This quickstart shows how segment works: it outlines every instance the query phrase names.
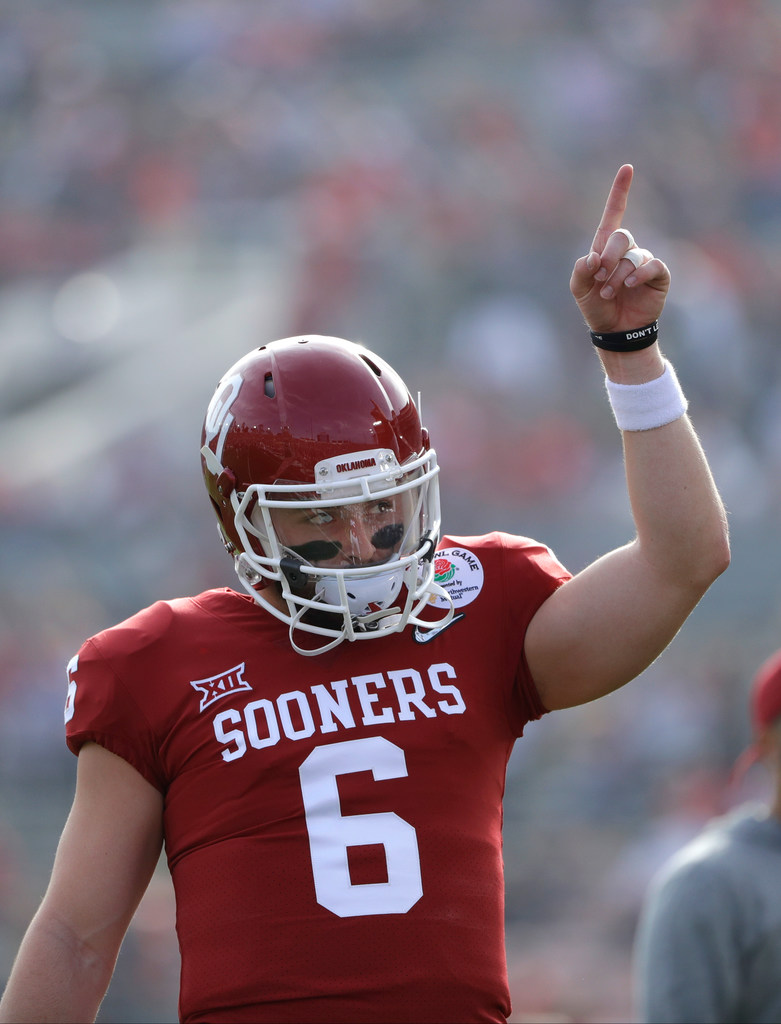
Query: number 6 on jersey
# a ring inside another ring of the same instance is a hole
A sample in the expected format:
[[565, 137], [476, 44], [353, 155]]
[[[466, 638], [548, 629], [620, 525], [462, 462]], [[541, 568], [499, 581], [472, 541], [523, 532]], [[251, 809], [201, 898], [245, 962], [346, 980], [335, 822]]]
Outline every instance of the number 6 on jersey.
[[[408, 775], [403, 750], [383, 737], [375, 736], [316, 747], [301, 765], [299, 771], [308, 832], [317, 903], [341, 917], [406, 913], [423, 895], [417, 838], [414, 827], [393, 812], [342, 815], [336, 776], [370, 770], [375, 780], [402, 778]], [[388, 882], [354, 885], [350, 880], [347, 847], [382, 844], [385, 851]]]

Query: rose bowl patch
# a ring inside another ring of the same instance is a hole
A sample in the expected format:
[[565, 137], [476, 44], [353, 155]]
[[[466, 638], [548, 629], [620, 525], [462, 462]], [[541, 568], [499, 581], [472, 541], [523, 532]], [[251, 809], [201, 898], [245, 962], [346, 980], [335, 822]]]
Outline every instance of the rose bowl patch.
[[[484, 581], [484, 570], [478, 558], [469, 550], [455, 547], [441, 550], [436, 553], [434, 560], [434, 582], [447, 591], [456, 608], [470, 604], [479, 594], [482, 589]], [[431, 603], [440, 607], [448, 607], [447, 601], [440, 597], [434, 597]]]

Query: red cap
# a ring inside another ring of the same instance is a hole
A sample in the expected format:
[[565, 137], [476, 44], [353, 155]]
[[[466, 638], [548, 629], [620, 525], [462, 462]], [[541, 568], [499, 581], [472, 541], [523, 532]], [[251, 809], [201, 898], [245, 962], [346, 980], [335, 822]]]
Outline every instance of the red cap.
[[754, 679], [751, 692], [751, 715], [752, 723], [755, 733], [771, 724], [776, 719], [781, 717], [781, 651], [778, 651], [764, 662], [760, 667]]
[[730, 784], [734, 787], [742, 780], [749, 768], [759, 760], [759, 749], [756, 741], [760, 732], [781, 716], [781, 649], [765, 661], [757, 671], [752, 683], [750, 695], [750, 711], [754, 740], [751, 745], [739, 756], [733, 768]]

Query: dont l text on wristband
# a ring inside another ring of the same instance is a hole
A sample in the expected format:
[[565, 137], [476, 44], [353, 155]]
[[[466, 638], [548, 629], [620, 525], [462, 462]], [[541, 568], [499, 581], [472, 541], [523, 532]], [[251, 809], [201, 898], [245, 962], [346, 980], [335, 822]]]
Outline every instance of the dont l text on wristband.
[[658, 319], [652, 323], [640, 328], [624, 332], [598, 333], [590, 330], [591, 342], [597, 347], [605, 350], [617, 352], [629, 352], [638, 351], [650, 346], [658, 339]]
[[664, 371], [661, 376], [648, 382], [632, 385], [624, 385], [606, 378], [605, 382], [610, 402], [618, 428], [623, 431], [641, 431], [657, 428], [680, 418], [688, 410], [688, 404], [672, 365], [664, 359]]

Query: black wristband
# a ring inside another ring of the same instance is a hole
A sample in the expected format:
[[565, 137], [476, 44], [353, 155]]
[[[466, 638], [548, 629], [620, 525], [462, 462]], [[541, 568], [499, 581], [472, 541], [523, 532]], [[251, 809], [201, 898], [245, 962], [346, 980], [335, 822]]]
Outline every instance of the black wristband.
[[624, 332], [602, 333], [590, 332], [592, 343], [600, 349], [617, 352], [632, 352], [641, 350], [653, 344], [658, 338], [658, 319], [652, 323], [641, 328]]

